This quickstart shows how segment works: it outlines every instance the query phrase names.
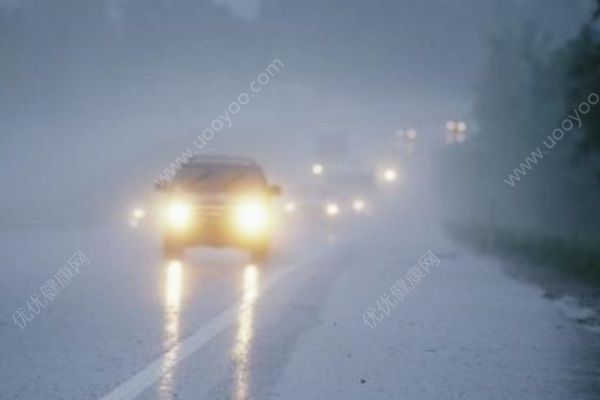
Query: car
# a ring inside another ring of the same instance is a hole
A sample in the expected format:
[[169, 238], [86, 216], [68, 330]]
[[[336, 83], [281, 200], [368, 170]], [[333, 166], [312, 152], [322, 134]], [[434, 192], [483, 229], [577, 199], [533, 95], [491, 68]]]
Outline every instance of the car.
[[362, 216], [368, 214], [372, 209], [374, 199], [373, 197], [376, 192], [375, 180], [372, 173], [354, 165], [348, 166], [329, 166], [326, 174], [317, 178], [317, 184], [310, 197], [310, 201], [314, 209], [318, 210], [318, 214], [327, 221], [333, 221], [338, 219], [342, 216], [349, 215]]
[[199, 246], [220, 247], [232, 247], [248, 251], [253, 262], [265, 262], [269, 254], [269, 242], [274, 229], [274, 199], [281, 194], [281, 186], [269, 184], [262, 169], [258, 163], [250, 158], [238, 157], [196, 156], [181, 166], [169, 182], [156, 185], [156, 189], [162, 193], [161, 206], [161, 224], [163, 251], [166, 257], [181, 257], [186, 248]]

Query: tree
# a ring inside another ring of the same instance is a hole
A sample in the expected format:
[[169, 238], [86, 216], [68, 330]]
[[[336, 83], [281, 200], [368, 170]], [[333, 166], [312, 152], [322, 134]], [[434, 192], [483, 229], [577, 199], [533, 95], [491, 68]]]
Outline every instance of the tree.
[[[600, 39], [597, 27], [600, 17], [600, 0], [596, 0], [597, 7], [590, 19], [582, 28], [578, 36], [566, 45], [565, 52], [569, 61], [567, 72], [566, 106], [570, 110], [576, 110], [581, 103], [588, 102], [588, 98], [595, 93], [600, 96]], [[600, 104], [595, 105], [591, 104], [590, 111], [582, 115], [582, 122], [583, 136], [578, 146], [579, 156], [594, 156], [600, 154]]]

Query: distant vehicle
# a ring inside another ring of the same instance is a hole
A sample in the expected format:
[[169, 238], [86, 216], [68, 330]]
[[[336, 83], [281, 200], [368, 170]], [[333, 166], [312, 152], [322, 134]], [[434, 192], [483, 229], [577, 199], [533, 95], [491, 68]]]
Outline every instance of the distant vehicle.
[[[303, 201], [300, 206], [310, 218], [314, 218], [318, 221], [333, 221], [344, 219], [350, 215], [364, 215], [371, 212], [377, 189], [375, 177], [373, 173], [357, 165], [359, 163], [329, 164], [314, 163], [312, 170], [312, 182], [297, 191], [303, 193]], [[314, 173], [316, 165], [320, 166], [318, 175]]]
[[165, 194], [161, 222], [164, 254], [168, 257], [181, 257], [186, 247], [200, 246], [240, 248], [249, 252], [252, 260], [260, 263], [267, 259], [269, 251], [269, 241], [274, 223], [273, 199], [282, 192], [278, 185], [269, 185], [262, 168], [252, 159], [237, 157], [214, 157], [203, 156], [193, 158], [186, 163], [167, 184], [157, 185], [156, 189]]
[[367, 197], [372, 198], [376, 191], [374, 180], [372, 174], [353, 168], [348, 169], [331, 169], [327, 175], [323, 180], [323, 185], [319, 193], [323, 209], [326, 217], [330, 218], [334, 218], [341, 214], [351, 214], [358, 215], [366, 213], [370, 208], [370, 204], [368, 204]]

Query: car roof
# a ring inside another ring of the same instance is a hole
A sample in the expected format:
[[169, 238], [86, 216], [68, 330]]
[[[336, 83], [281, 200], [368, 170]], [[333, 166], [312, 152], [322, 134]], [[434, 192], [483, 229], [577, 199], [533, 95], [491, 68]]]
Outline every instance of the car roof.
[[234, 167], [259, 167], [258, 163], [252, 159], [248, 157], [220, 156], [209, 156], [203, 155], [201, 156], [197, 155], [192, 158], [185, 163], [184, 166], [189, 167], [209, 165], [236, 166]]

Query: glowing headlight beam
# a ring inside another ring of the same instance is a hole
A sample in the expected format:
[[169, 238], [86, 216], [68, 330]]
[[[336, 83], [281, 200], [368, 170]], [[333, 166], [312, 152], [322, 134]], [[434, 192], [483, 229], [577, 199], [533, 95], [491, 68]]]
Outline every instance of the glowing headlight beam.
[[263, 232], [267, 227], [269, 223], [269, 214], [265, 203], [259, 199], [254, 199], [250, 200], [244, 200], [237, 206], [235, 219], [238, 228], [241, 233], [248, 235], [254, 235]]
[[191, 206], [187, 203], [183, 201], [178, 201], [169, 205], [166, 216], [168, 222], [173, 228], [177, 229], [181, 229], [186, 227], [191, 221], [192, 211]]
[[355, 199], [354, 201], [353, 199], [352, 207], [355, 212], [359, 213], [363, 211], [364, 211], [365, 205], [364, 201], [360, 199]]
[[318, 176], [323, 174], [324, 170], [324, 168], [322, 164], [316, 163], [312, 165], [312, 172], [313, 174]]
[[146, 210], [140, 207], [137, 207], [133, 209], [132, 213], [132, 217], [137, 220], [142, 219], [146, 217]]
[[388, 182], [393, 182], [397, 180], [397, 174], [395, 170], [390, 168], [389, 168], [384, 171], [383, 176], [384, 180]]
[[295, 203], [293, 202], [286, 202], [284, 205], [284, 211], [288, 213], [293, 213], [295, 212], [297, 208]]
[[340, 211], [339, 206], [335, 203], [328, 203], [325, 208], [325, 211], [326, 215], [330, 217], [334, 217], [338, 215]]

